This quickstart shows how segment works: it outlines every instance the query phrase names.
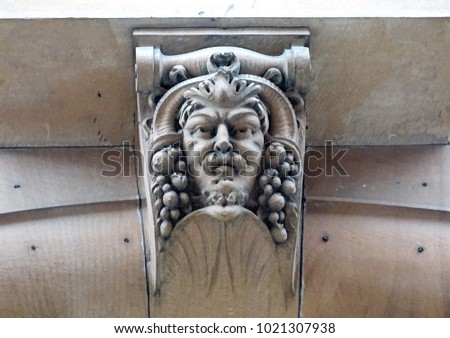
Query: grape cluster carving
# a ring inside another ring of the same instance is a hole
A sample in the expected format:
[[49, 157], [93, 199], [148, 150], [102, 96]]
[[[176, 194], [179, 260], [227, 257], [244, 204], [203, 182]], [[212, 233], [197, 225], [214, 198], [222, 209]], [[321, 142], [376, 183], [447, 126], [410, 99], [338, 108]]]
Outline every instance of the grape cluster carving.
[[295, 177], [299, 174], [299, 166], [295, 161], [292, 153], [286, 151], [284, 145], [278, 142], [273, 142], [265, 149], [264, 160], [264, 172], [259, 179], [259, 184], [260, 194], [258, 198], [259, 207], [257, 213], [260, 218], [264, 220], [269, 227], [273, 240], [278, 244], [283, 243], [287, 240], [288, 234], [285, 227], [287, 203], [291, 202], [294, 198], [297, 190]]
[[192, 211], [190, 198], [186, 191], [188, 183], [186, 172], [186, 163], [182, 158], [182, 151], [180, 147], [176, 146], [171, 146], [162, 149], [155, 153], [151, 163], [154, 174], [153, 178], [152, 191], [154, 199], [154, 205], [157, 215], [157, 223], [159, 226], [160, 237], [167, 240], [170, 236], [175, 226], [181, 219]]

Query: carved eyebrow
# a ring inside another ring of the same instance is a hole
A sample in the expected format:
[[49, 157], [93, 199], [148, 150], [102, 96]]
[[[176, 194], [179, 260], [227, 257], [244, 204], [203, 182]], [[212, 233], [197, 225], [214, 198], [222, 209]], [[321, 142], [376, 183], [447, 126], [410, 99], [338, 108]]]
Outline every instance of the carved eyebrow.
[[[204, 121], [207, 123], [211, 123], [215, 120], [211, 115], [196, 111], [194, 111], [188, 118], [185, 126], [190, 125], [199, 119]], [[198, 123], [199, 122], [195, 123], [198, 124]]]
[[234, 124], [239, 121], [246, 120], [244, 121], [251, 124], [255, 124], [255, 127], [260, 125], [260, 121], [258, 116], [257, 113], [252, 110], [247, 110], [249, 111], [245, 111], [231, 112], [229, 116], [227, 116], [227, 121], [232, 124]]
[[212, 119], [211, 114], [204, 113], [200, 110], [196, 110], [192, 112], [188, 119], [192, 117], [196, 117], [199, 116], [204, 117], [210, 119]]

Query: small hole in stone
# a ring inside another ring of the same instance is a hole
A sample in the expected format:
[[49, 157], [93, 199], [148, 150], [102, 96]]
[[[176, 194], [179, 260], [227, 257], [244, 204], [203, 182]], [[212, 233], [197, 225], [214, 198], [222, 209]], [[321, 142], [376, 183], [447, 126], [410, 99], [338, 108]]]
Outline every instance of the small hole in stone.
[[21, 187], [20, 184], [15, 184], [14, 187], [14, 189], [17, 189]]
[[100, 99], [102, 96], [101, 92], [99, 91], [98, 90], [97, 95]]
[[423, 187], [427, 187], [428, 183], [427, 185], [427, 182], [423, 182], [422, 185]]
[[322, 241], [324, 242], [328, 242], [329, 238], [327, 235], [325, 235], [322, 237]]
[[424, 248], [422, 247], [420, 247], [416, 250], [420, 253], [424, 252]]
[[127, 238], [125, 238], [124, 241], [125, 243], [129, 243], [129, 239]]
[[31, 248], [32, 251], [35, 251], [36, 250], [36, 246], [32, 245]]

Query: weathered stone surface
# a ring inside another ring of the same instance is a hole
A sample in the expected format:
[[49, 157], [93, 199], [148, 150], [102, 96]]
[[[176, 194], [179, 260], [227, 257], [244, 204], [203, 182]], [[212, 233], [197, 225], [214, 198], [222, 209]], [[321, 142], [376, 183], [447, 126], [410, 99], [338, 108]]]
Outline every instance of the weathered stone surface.
[[[381, 18], [375, 19], [339, 18], [253, 19], [223, 18], [171, 19], [72, 19], [0, 20], [0, 40], [2, 47], [0, 70], [0, 100], [2, 104], [0, 128], [0, 146], [51, 146], [120, 145], [125, 140], [134, 142], [136, 131], [134, 121], [135, 105], [131, 32], [136, 27], [190, 27], [214, 27], [219, 28], [263, 26], [288, 27], [309, 26], [312, 33], [311, 45], [313, 79], [308, 97], [308, 120], [307, 143], [321, 146], [329, 138], [341, 145], [431, 144], [448, 142], [450, 126], [450, 73], [450, 60], [447, 56], [450, 42], [450, 20], [443, 18]], [[280, 52], [280, 47], [269, 41], [258, 45]], [[178, 53], [183, 44], [173, 44], [167, 53]]]

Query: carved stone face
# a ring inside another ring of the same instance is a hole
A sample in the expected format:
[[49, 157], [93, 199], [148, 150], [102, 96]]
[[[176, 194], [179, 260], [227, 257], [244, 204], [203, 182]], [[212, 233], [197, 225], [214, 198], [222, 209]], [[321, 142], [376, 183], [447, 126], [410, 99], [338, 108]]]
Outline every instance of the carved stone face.
[[259, 172], [264, 140], [260, 119], [256, 111], [249, 107], [242, 106], [222, 107], [212, 103], [210, 105], [194, 110], [187, 120], [183, 129], [183, 147], [187, 156], [187, 164], [190, 176], [194, 181], [198, 190], [205, 198], [205, 204], [232, 205], [244, 205], [252, 190]]

